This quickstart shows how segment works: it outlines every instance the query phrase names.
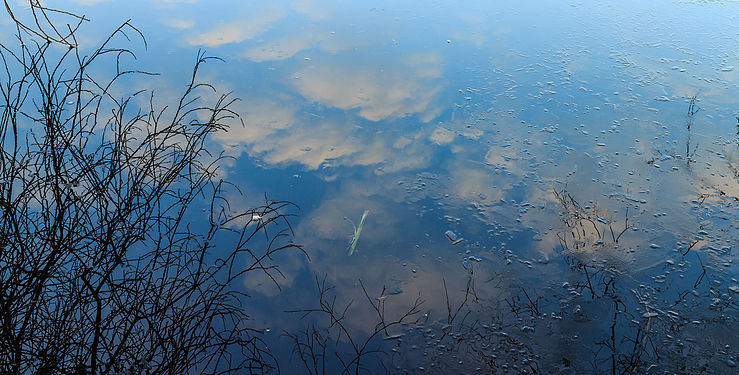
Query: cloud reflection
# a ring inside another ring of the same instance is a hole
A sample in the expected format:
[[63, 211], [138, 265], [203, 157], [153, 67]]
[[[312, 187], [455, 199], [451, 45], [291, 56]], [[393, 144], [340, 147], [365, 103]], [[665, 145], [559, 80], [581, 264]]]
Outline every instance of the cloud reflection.
[[194, 45], [202, 45], [210, 47], [218, 46], [231, 43], [239, 43], [253, 38], [263, 33], [272, 27], [278, 21], [282, 19], [288, 14], [286, 9], [279, 5], [272, 3], [259, 3], [249, 7], [248, 12], [243, 12], [241, 16], [230, 22], [220, 24], [208, 31], [190, 38], [189, 42]]
[[[244, 124], [234, 125], [226, 132], [216, 134], [214, 138], [232, 155], [237, 156], [244, 152], [261, 160], [269, 165], [299, 164], [310, 170], [325, 168], [360, 166], [375, 166], [378, 173], [388, 173], [400, 170], [423, 167], [427, 165], [430, 151], [423, 142], [422, 135], [382, 133], [370, 128], [364, 128], [342, 116], [337, 115], [320, 117], [300, 110], [298, 105], [290, 101], [290, 97], [277, 95], [273, 98], [252, 98], [245, 100], [238, 110], [244, 116]], [[326, 176], [329, 180], [333, 176]]]
[[242, 56], [252, 61], [256, 62], [275, 61], [287, 59], [292, 57], [299, 52], [311, 48], [329, 37], [323, 34], [309, 34], [302, 34], [292, 37], [281, 38], [275, 39], [258, 46], [250, 48], [244, 52]]
[[296, 84], [298, 92], [307, 98], [319, 103], [345, 110], [358, 110], [359, 116], [372, 121], [379, 121], [392, 117], [404, 117], [418, 113], [423, 121], [429, 121], [438, 115], [441, 110], [429, 107], [441, 88], [435, 79], [440, 77], [442, 71], [440, 58], [432, 54], [417, 54], [403, 57], [395, 63], [375, 63], [364, 61], [360, 55], [350, 61], [334, 59], [298, 70]]

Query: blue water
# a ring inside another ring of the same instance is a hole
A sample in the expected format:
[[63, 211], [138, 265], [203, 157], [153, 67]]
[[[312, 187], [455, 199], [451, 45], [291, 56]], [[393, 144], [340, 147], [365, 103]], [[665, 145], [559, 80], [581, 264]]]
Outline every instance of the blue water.
[[[619, 369], [629, 373], [630, 336], [649, 343], [635, 373], [692, 373], [702, 368], [709, 373], [733, 373], [737, 360], [736, 318], [739, 173], [739, 4], [731, 1], [512, 2], [470, 1], [237, 1], [205, 2], [96, 1], [62, 5], [89, 18], [77, 34], [82, 47], [91, 48], [128, 17], [147, 39], [118, 40], [137, 53], [136, 65], [161, 76], [124, 82], [122, 90], [153, 89], [163, 102], [175, 97], [188, 77], [198, 48], [225, 61], [207, 63], [200, 77], [241, 100], [232, 107], [244, 119], [211, 138], [210, 151], [231, 157], [220, 173], [245, 192], [231, 203], [246, 208], [265, 197], [292, 201], [301, 208], [292, 223], [295, 242], [304, 245], [311, 261], [298, 252], [276, 259], [284, 274], [279, 289], [265, 278], [247, 277], [242, 288], [252, 296], [251, 314], [288, 374], [303, 369], [280, 331], [296, 332], [313, 321], [283, 311], [315, 305], [314, 277], [326, 277], [341, 304], [355, 298], [347, 323], [359, 337], [373, 328], [375, 316], [360, 290], [359, 279], [377, 296], [384, 285], [393, 293], [387, 299], [387, 315], [399, 314], [419, 293], [425, 301], [420, 313], [424, 322], [394, 327], [403, 339], [373, 341], [392, 356], [367, 356], [368, 372], [403, 372], [463, 373], [479, 371], [604, 373], [611, 371], [610, 328], [615, 307], [619, 308], [618, 335]], [[477, 296], [462, 311], [470, 311], [469, 320], [448, 322], [445, 282], [452, 302], [460, 303], [472, 269]], [[590, 219], [568, 229], [556, 192], [567, 191]], [[353, 256], [348, 256], [348, 245], [364, 210], [369, 211]], [[14, 30], [4, 18], [0, 39], [9, 42]], [[693, 96], [699, 112], [687, 113]], [[535, 312], [523, 293], [539, 303]], [[453, 245], [446, 231], [463, 240]], [[457, 334], [443, 335], [445, 323]]]

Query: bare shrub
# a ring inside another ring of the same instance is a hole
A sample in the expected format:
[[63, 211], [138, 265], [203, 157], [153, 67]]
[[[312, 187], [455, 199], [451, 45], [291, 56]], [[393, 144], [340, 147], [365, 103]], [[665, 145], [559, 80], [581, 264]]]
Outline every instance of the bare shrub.
[[[215, 88], [198, 80], [197, 72], [209, 58], [199, 52], [183, 94], [170, 106], [158, 106], [154, 93], [142, 91], [116, 97], [127, 89], [117, 83], [125, 77], [149, 73], [124, 68], [124, 61], [136, 56], [129, 50], [112, 46], [119, 40], [140, 33], [126, 22], [96, 49], [85, 56], [69, 34], [70, 48], [61, 50], [49, 41], [38, 43], [19, 33], [17, 44], [0, 49], [4, 79], [1, 86], [0, 151], [0, 373], [102, 373], [220, 373], [246, 370], [260, 372], [277, 365], [245, 312], [247, 300], [240, 281], [247, 272], [265, 272], [273, 281], [281, 276], [271, 257], [284, 250], [303, 250], [292, 242], [289, 221], [294, 204], [267, 200], [259, 207], [235, 213], [225, 196], [236, 187], [216, 178], [220, 156], [207, 153], [206, 139], [239, 117], [230, 108], [235, 99], [225, 93], [209, 104], [197, 95]], [[112, 72], [107, 79], [100, 79], [100, 67]]]

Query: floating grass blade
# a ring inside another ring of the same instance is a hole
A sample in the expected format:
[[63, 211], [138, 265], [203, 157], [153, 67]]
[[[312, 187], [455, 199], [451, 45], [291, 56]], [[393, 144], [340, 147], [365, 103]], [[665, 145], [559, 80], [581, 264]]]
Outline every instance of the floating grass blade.
[[354, 252], [365, 221], [369, 211], [365, 210], [362, 216], [360, 221], [359, 226], [354, 228], [354, 232], [351, 243], [349, 247], [349, 251], [348, 255], [351, 256]]

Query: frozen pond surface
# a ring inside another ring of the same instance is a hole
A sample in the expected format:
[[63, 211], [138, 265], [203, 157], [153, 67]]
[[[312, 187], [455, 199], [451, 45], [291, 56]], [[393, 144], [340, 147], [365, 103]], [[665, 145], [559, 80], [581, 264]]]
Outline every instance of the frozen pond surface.
[[[337, 312], [354, 299], [343, 323], [356, 341], [364, 342], [383, 313], [390, 322], [409, 310], [418, 296], [424, 301], [415, 315], [375, 336], [368, 346], [385, 352], [364, 354], [361, 365], [366, 373], [735, 373], [739, 354], [737, 245], [739, 237], [739, 3], [731, 1], [644, 1], [598, 2], [519, 1], [502, 4], [486, 1], [377, 1], [299, 0], [270, 2], [85, 2], [73, 6], [91, 19], [78, 39], [91, 47], [114, 26], [130, 18], [147, 38], [148, 48], [136, 47], [139, 63], [162, 76], [128, 83], [133, 89], [148, 88], [166, 96], [179, 90], [199, 47], [226, 61], [205, 66], [204, 78], [242, 99], [233, 107], [245, 120], [212, 138], [211, 151], [234, 157], [220, 172], [247, 195], [230, 203], [247, 207], [265, 196], [295, 202], [301, 209], [292, 224], [296, 242], [303, 244], [311, 259], [297, 253], [277, 259], [284, 275], [279, 290], [268, 279], [246, 278], [244, 287], [254, 302], [248, 310], [275, 352], [283, 373], [307, 372], [293, 341], [329, 337], [326, 371], [340, 374], [341, 358], [351, 362], [353, 347], [322, 315], [284, 312], [318, 307], [317, 279], [333, 287], [324, 297], [336, 300]], [[6, 21], [0, 37], [8, 41], [14, 31]]]

